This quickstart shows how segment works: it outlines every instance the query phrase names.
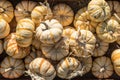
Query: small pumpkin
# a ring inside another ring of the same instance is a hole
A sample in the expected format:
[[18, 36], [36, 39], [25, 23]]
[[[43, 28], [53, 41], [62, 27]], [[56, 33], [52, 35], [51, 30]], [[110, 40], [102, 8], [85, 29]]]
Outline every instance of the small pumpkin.
[[16, 41], [16, 34], [14, 33], [12, 33], [8, 35], [4, 40], [4, 48], [6, 52], [9, 56], [12, 56], [14, 58], [21, 59], [28, 55], [30, 52], [30, 47], [22, 47], [18, 46], [17, 42]]
[[110, 18], [111, 14], [110, 12], [110, 8], [108, 4], [105, 0], [91, 0], [88, 5], [88, 10], [90, 17], [91, 20], [96, 22], [100, 22], [104, 21], [109, 18]]
[[33, 34], [35, 27], [35, 25], [33, 21], [27, 18], [23, 19], [21, 19], [18, 23], [16, 29], [16, 38], [17, 44], [21, 47], [27, 47], [31, 45], [32, 41]]
[[29, 1], [30, 0], [25, 0], [23, 1], [22, 1], [16, 5], [15, 10], [15, 17], [17, 22], [22, 19], [27, 18], [31, 18], [31, 13], [34, 8], [38, 5], [37, 2]]
[[92, 73], [95, 77], [100, 78], [109, 78], [113, 73], [113, 66], [111, 62], [110, 58], [103, 56], [101, 57], [96, 58], [93, 62]]
[[9, 21], [10, 23], [13, 18], [14, 16], [14, 9], [12, 4], [10, 4], [12, 3], [7, 0], [0, 0], [0, 17], [5, 20], [5, 21], [9, 23]]
[[3, 19], [0, 18], [0, 39], [5, 38], [10, 32], [10, 27], [8, 23]]
[[87, 57], [92, 55], [93, 53], [93, 51], [95, 47], [96, 39], [92, 32], [87, 30], [80, 30], [73, 32], [72, 36], [71, 34], [69, 45], [70, 43], [70, 48], [74, 54], [72, 55], [79, 57]]
[[11, 57], [7, 56], [7, 58], [6, 56], [2, 62], [1, 61], [0, 69], [0, 73], [1, 73], [3, 77], [11, 79], [18, 78], [24, 74], [24, 71], [25, 69], [23, 61], [19, 59], [15, 59]]
[[73, 20], [74, 14], [73, 9], [72, 11], [71, 7], [66, 4], [62, 3], [58, 4], [53, 7], [53, 14], [54, 18], [58, 20], [63, 26], [67, 26], [71, 24]]
[[54, 19], [50, 19], [52, 20], [47, 20], [43, 22], [37, 27], [36, 32], [36, 38], [42, 42], [42, 43], [49, 44], [53, 44], [60, 40], [62, 36], [63, 28], [63, 26], [59, 23], [60, 22]]
[[118, 37], [120, 34], [120, 27], [119, 23], [115, 20], [114, 19], [110, 19], [108, 20], [103, 22], [98, 25], [96, 29], [97, 36], [103, 41], [109, 43], [111, 43], [117, 41]]
[[3, 42], [4, 41], [0, 40], [0, 54], [2, 54], [3, 50]]
[[45, 57], [55, 61], [58, 61], [65, 57], [69, 54], [69, 42], [67, 38], [63, 38], [60, 40], [55, 44], [50, 45], [48, 44], [42, 44], [41, 47], [42, 52], [45, 56]]
[[29, 71], [26, 72], [31, 76], [32, 80], [53, 80], [55, 78], [56, 74], [55, 68], [53, 66], [49, 61], [43, 58], [36, 58], [30, 63], [29, 67]]

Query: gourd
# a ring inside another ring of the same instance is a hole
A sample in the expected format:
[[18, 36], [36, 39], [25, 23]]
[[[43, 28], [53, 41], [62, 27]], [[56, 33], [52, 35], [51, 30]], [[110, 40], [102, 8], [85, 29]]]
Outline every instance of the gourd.
[[59, 23], [60, 22], [54, 19], [50, 19], [52, 20], [47, 20], [41, 23], [36, 29], [36, 38], [40, 41], [45, 44], [53, 44], [57, 42], [61, 39], [63, 30], [63, 26]]
[[119, 63], [120, 59], [119, 56], [120, 58], [120, 49], [116, 49], [112, 52], [111, 57], [111, 59], [113, 63], [114, 67], [114, 69], [117, 75], [120, 76], [120, 67], [119, 69], [120, 61]]
[[100, 22], [104, 21], [109, 18], [110, 18], [111, 14], [110, 12], [110, 8], [108, 4], [105, 0], [91, 0], [88, 5], [88, 10], [90, 17], [91, 20], [96, 22]]
[[3, 42], [4, 41], [0, 40], [0, 54], [2, 54], [3, 50]]
[[16, 41], [16, 34], [14, 33], [12, 33], [8, 35], [4, 40], [4, 48], [6, 52], [9, 56], [12, 56], [14, 58], [21, 59], [28, 55], [30, 52], [30, 47], [22, 47], [18, 46], [17, 42]]
[[70, 41], [69, 42], [71, 51], [75, 54], [72, 55], [79, 57], [87, 57], [92, 55], [93, 53], [93, 51], [95, 47], [96, 39], [92, 32], [91, 32], [87, 30], [80, 30], [73, 32], [73, 33], [70, 38]]
[[5, 38], [10, 32], [10, 26], [9, 25], [4, 19], [0, 18], [0, 39]]
[[56, 43], [51, 45], [47, 44], [42, 44], [41, 47], [42, 52], [45, 56], [45, 57], [55, 61], [58, 61], [65, 57], [69, 54], [69, 42], [67, 38], [63, 38]]
[[119, 33], [120, 29], [120, 25], [119, 24], [116, 20], [112, 19], [110, 19], [108, 20], [103, 22], [98, 25], [96, 29], [97, 36], [103, 41], [109, 43], [111, 43], [117, 41], [118, 37], [120, 34]]
[[62, 3], [58, 4], [53, 7], [53, 17], [59, 21], [63, 26], [67, 26], [71, 24], [73, 20], [74, 14], [73, 9], [72, 11], [71, 7], [66, 4]]
[[109, 78], [113, 73], [113, 66], [111, 62], [110, 58], [103, 56], [101, 57], [96, 58], [93, 62], [92, 73], [95, 77], [100, 78]]
[[7, 56], [7, 58], [6, 56], [2, 62], [1, 61], [0, 69], [0, 73], [1, 73], [3, 77], [11, 79], [18, 78], [24, 74], [24, 71], [25, 69], [23, 61], [19, 59], [15, 59], [11, 57]]
[[0, 18], [4, 19], [6, 22], [10, 23], [14, 16], [14, 9], [12, 4], [10, 4], [12, 3], [7, 0], [0, 0]]
[[31, 16], [31, 17], [33, 21], [36, 25], [37, 28], [41, 22], [47, 20], [48, 19], [52, 19], [53, 15], [53, 14], [50, 8], [49, 3], [45, 2], [46, 3], [40, 3], [40, 5], [35, 7], [32, 11]]
[[49, 61], [43, 58], [36, 58], [30, 63], [29, 68], [30, 69], [26, 72], [31, 76], [32, 80], [53, 80], [55, 78], [56, 74], [55, 68], [53, 66]]
[[26, 1], [22, 1], [16, 5], [15, 10], [15, 17], [17, 22], [22, 19], [27, 18], [31, 18], [31, 13], [33, 9], [37, 6], [37, 2], [30, 1], [28, 0], [24, 0]]
[[27, 47], [31, 45], [32, 41], [33, 33], [34, 33], [35, 25], [33, 21], [27, 18], [23, 19], [21, 19], [18, 23], [16, 29], [16, 38], [17, 44], [21, 47]]

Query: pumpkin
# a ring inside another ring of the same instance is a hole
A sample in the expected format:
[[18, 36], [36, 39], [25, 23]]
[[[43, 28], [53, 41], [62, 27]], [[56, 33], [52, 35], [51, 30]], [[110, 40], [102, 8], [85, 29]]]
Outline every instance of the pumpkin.
[[93, 62], [92, 73], [95, 77], [100, 78], [109, 78], [113, 73], [113, 66], [111, 62], [110, 58], [103, 56], [101, 57], [96, 58]]
[[41, 48], [41, 43], [38, 39], [37, 40], [35, 36], [33, 36], [32, 45], [35, 49], [40, 50]]
[[74, 54], [72, 55], [79, 57], [87, 57], [92, 55], [93, 53], [93, 51], [95, 47], [96, 39], [92, 32], [87, 30], [80, 30], [73, 32], [73, 33], [70, 38], [69, 45], [70, 43], [70, 48]]
[[120, 67], [119, 69], [120, 61], [119, 63], [120, 59], [119, 57], [120, 55], [120, 49], [116, 49], [112, 52], [111, 57], [111, 59], [113, 63], [114, 67], [114, 69], [117, 75], [120, 76]]
[[3, 77], [11, 79], [18, 78], [24, 74], [24, 71], [25, 69], [23, 61], [19, 59], [15, 59], [11, 57], [7, 56], [7, 58], [6, 56], [2, 62], [1, 61], [0, 69], [0, 73], [1, 73]]
[[7, 0], [0, 0], [0, 17], [5, 20], [5, 21], [9, 23], [9, 21], [10, 23], [13, 18], [14, 16], [14, 9], [12, 4], [10, 4], [12, 3]]
[[58, 20], [63, 26], [67, 26], [71, 24], [73, 20], [74, 14], [73, 9], [72, 11], [71, 7], [66, 4], [62, 3], [58, 4], [53, 7], [53, 14], [54, 18]]
[[53, 44], [60, 40], [62, 36], [63, 28], [63, 27], [57, 20], [53, 19], [49, 20], [47, 20], [43, 22], [37, 27], [36, 32], [36, 38], [42, 42], [42, 43], [49, 44]]
[[46, 2], [45, 4], [42, 3], [38, 6], [37, 6], [32, 10], [31, 17], [33, 21], [36, 25], [36, 26], [40, 26], [38, 25], [43, 21], [48, 20], [46, 19], [51, 19], [53, 16], [52, 12], [50, 8], [49, 3]]
[[88, 10], [90, 17], [91, 20], [96, 22], [100, 22], [104, 21], [109, 18], [110, 18], [111, 14], [110, 12], [110, 8], [108, 4], [105, 0], [91, 0], [88, 5]]
[[107, 51], [109, 47], [109, 43], [108, 43], [101, 41], [96, 35], [96, 41], [95, 48], [93, 52], [93, 55], [91, 55], [95, 57], [104, 56], [102, 55], [106, 54]]
[[37, 6], [37, 2], [29, 1], [30, 0], [25, 0], [23, 1], [22, 1], [16, 5], [15, 10], [15, 17], [17, 22], [22, 19], [27, 18], [31, 18], [31, 13], [33, 9]]
[[10, 26], [10, 31], [11, 33], [16, 32], [16, 29], [17, 23], [15, 18], [15, 16], [9, 24]]
[[63, 29], [63, 33], [62, 36], [68, 38], [70, 38], [71, 34], [75, 31], [76, 31], [74, 27], [68, 26]]
[[98, 25], [96, 29], [97, 36], [103, 41], [109, 43], [115, 42], [118, 38], [118, 37], [120, 34], [119, 35], [120, 31], [120, 27], [119, 23], [115, 20], [114, 19], [110, 19], [108, 20], [103, 22]]
[[29, 70], [26, 72], [31, 76], [32, 80], [53, 80], [55, 78], [56, 74], [55, 68], [53, 66], [49, 61], [43, 58], [35, 58], [29, 65]]
[[42, 52], [45, 56], [45, 57], [55, 61], [58, 61], [65, 57], [69, 54], [69, 42], [67, 38], [63, 38], [60, 40], [55, 44], [50, 44], [52, 45], [46, 44], [42, 44], [41, 47]]
[[22, 47], [18, 46], [17, 42], [16, 41], [16, 34], [14, 33], [12, 33], [8, 35], [4, 40], [4, 48], [6, 52], [9, 56], [12, 56], [14, 58], [21, 59], [28, 55], [30, 52], [30, 47]]
[[32, 42], [33, 32], [34, 32], [35, 26], [32, 20], [31, 20], [27, 18], [23, 19], [22, 19], [18, 22], [16, 30], [16, 38], [17, 44], [21, 47], [26, 47], [30, 46]]
[[56, 69], [57, 73], [57, 76], [64, 79], [71, 79], [79, 75], [79, 66], [81, 66], [81, 65], [77, 59], [73, 57], [66, 57], [66, 58], [61, 60], [58, 64]]
[[0, 39], [5, 38], [10, 32], [10, 27], [8, 23], [3, 19], [0, 18]]
[[37, 50], [38, 51], [33, 52], [33, 51], [28, 55], [26, 56], [24, 61], [25, 63], [25, 68], [28, 69], [29, 69], [29, 65], [34, 59], [38, 57], [42, 57], [42, 52]]
[[3, 50], [3, 42], [4, 41], [0, 40], [0, 54], [2, 54]]

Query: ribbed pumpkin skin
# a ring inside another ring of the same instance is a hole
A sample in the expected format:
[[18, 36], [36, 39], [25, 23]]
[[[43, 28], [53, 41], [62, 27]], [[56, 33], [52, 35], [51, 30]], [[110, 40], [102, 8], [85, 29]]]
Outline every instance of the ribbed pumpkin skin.
[[46, 58], [48, 58], [55, 61], [58, 61], [65, 57], [69, 54], [69, 44], [68, 39], [64, 38], [63, 38], [55, 44], [51, 45], [43, 44], [41, 45], [41, 49]]
[[22, 19], [18, 22], [16, 30], [16, 40], [18, 45], [22, 47], [27, 47], [31, 45], [32, 41], [33, 34], [35, 27], [35, 25], [32, 20], [25, 18], [26, 19]]
[[26, 1], [22, 1], [16, 5], [15, 12], [15, 17], [17, 22], [22, 19], [27, 18], [31, 18], [31, 13], [33, 9], [37, 6], [37, 3], [32, 1], [24, 0]]
[[113, 73], [113, 66], [111, 62], [110, 58], [103, 56], [101, 57], [96, 58], [93, 62], [92, 73], [95, 77], [100, 78], [109, 78]]
[[35, 49], [40, 50], [41, 49], [41, 45], [42, 43], [37, 39], [36, 38], [34, 35], [32, 42], [32, 45]]
[[0, 54], [2, 54], [3, 50], [3, 42], [4, 41], [0, 40]]
[[90, 18], [92, 21], [99, 22], [105, 21], [107, 19], [111, 16], [110, 12], [110, 8], [108, 4], [105, 0], [91, 0], [88, 5], [88, 11], [90, 15]]
[[71, 24], [73, 20], [74, 14], [73, 9], [72, 11], [71, 7], [66, 4], [61, 3], [56, 5], [53, 7], [53, 14], [54, 18], [58, 20], [63, 26], [67, 26]]
[[118, 37], [120, 34], [120, 27], [119, 23], [115, 20], [114, 19], [110, 19], [108, 20], [103, 22], [98, 25], [96, 29], [97, 36], [103, 41], [109, 43], [111, 43], [117, 41]]
[[8, 23], [3, 19], [0, 18], [0, 39], [5, 38], [10, 32], [10, 27]]
[[71, 35], [70, 40], [70, 47], [73, 52], [74, 52], [74, 56], [81, 57], [86, 57], [92, 55], [92, 53], [95, 47], [96, 39], [92, 32], [91, 32], [87, 30], [79, 30], [81, 31], [76, 31]]
[[53, 19], [51, 20], [47, 20], [42, 23], [37, 27], [36, 32], [36, 38], [42, 42], [42, 43], [49, 44], [53, 44], [60, 40], [62, 36], [63, 28], [63, 27], [57, 20]]
[[77, 73], [79, 66], [80, 65], [81, 65], [77, 59], [73, 57], [65, 57], [67, 58], [63, 59], [58, 63], [56, 71], [57, 71], [57, 76], [64, 79], [71, 79], [77, 76], [79, 75], [73, 76], [76, 72]]
[[0, 17], [5, 20], [5, 21], [9, 23], [10, 21], [11, 23], [12, 18], [13, 20], [14, 14], [14, 9], [11, 3], [7, 0], [0, 0]]
[[0, 68], [0, 72], [4, 78], [15, 79], [13, 78], [18, 78], [24, 74], [25, 69], [23, 61], [19, 59], [15, 59], [11, 57], [8, 56], [4, 58], [4, 59], [1, 63]]
[[30, 52], [30, 47], [24, 47], [26, 48], [18, 46], [18, 45], [16, 41], [16, 34], [14, 33], [12, 33], [6, 37], [4, 41], [4, 48], [6, 52], [8, 55], [13, 57], [14, 58], [21, 59], [28, 55]]
[[[36, 74], [40, 77], [44, 79], [42, 80], [53, 80], [55, 78], [56, 74], [55, 68], [53, 66], [50, 62], [43, 58], [38, 58], [34, 59], [30, 64], [29, 67], [30, 71], [34, 74], [32, 75]], [[41, 80], [40, 78], [39, 80]]]

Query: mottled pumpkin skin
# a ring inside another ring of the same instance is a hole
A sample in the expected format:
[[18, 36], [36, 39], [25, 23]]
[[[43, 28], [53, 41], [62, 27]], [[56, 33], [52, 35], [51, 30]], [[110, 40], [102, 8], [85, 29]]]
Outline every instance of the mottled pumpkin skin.
[[90, 18], [92, 21], [99, 22], [105, 21], [107, 19], [111, 16], [110, 9], [109, 5], [108, 4], [105, 0], [91, 0], [88, 5], [88, 11], [90, 15]]
[[119, 35], [120, 37], [120, 27], [119, 23], [115, 20], [114, 19], [110, 19], [108, 20], [103, 22], [98, 25], [96, 29], [97, 36], [103, 41], [109, 43], [111, 43], [117, 41], [118, 37]]

